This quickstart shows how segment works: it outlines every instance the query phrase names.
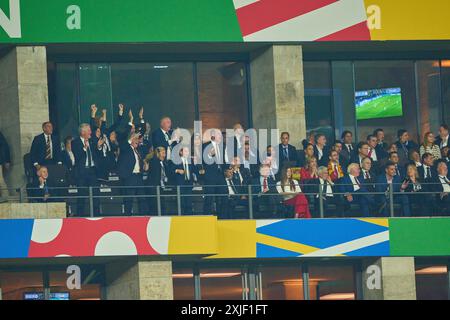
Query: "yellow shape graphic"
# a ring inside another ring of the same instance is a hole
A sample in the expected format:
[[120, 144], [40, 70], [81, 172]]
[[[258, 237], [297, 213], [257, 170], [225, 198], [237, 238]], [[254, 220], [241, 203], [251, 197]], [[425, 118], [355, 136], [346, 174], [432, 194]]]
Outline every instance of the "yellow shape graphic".
[[226, 220], [217, 222], [218, 230], [218, 254], [211, 257], [209, 257], [214, 259], [221, 258], [256, 258], [256, 220]]
[[[450, 39], [450, 0], [435, 0], [431, 1], [415, 0], [365, 0], [365, 4], [367, 9], [372, 6], [380, 9], [380, 15], [379, 17], [381, 25], [379, 29], [370, 30], [372, 40], [437, 40]], [[372, 16], [368, 14], [369, 22]]]
[[286, 240], [275, 237], [257, 233], [256, 236], [256, 242], [266, 245], [282, 249], [287, 250], [301, 254], [305, 254], [315, 252], [321, 249], [314, 247], [295, 242], [288, 240]]
[[386, 218], [361, 218], [357, 220], [359, 220], [370, 223], [389, 228], [389, 220]]
[[174, 255], [188, 254], [197, 255], [207, 255], [216, 254], [218, 250], [217, 219], [215, 216], [205, 216], [201, 217], [172, 217], [169, 242], [169, 254]]

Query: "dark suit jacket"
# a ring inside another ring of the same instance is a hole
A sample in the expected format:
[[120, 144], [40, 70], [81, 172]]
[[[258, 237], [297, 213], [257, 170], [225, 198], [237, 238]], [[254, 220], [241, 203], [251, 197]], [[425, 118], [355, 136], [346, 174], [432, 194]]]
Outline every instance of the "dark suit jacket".
[[432, 180], [431, 182], [434, 183], [431, 186], [430, 190], [427, 190], [431, 192], [442, 193], [444, 191], [443, 188], [443, 187], [438, 175], [436, 175]]
[[11, 162], [10, 155], [10, 150], [7, 142], [5, 138], [1, 132], [0, 133], [0, 165], [2, 165], [6, 163], [10, 163]]
[[368, 179], [367, 180], [364, 173], [362, 169], [361, 172], [360, 176], [362, 179], [363, 184], [365, 185], [369, 192], [374, 192], [375, 190], [375, 184], [377, 177], [373, 170], [370, 170], [369, 173], [370, 178]]
[[[439, 146], [441, 149], [442, 138], [439, 136], [438, 135], [435, 139], [435, 144]], [[450, 136], [449, 139], [448, 144], [450, 144]]]
[[[412, 141], [408, 141], [408, 143], [405, 147], [405, 149], [403, 147], [399, 140], [396, 143], [397, 146], [400, 163], [403, 166], [407, 164], [409, 160], [409, 152], [413, 150], [418, 150], [418, 145]], [[406, 148], [407, 152], [405, 152], [405, 150]]]
[[376, 148], [375, 149], [377, 153], [377, 157], [378, 161], [379, 161], [388, 157], [388, 152], [386, 150], [388, 146], [387, 145], [384, 141], [382, 144], [377, 144]]
[[[160, 186], [161, 184], [161, 167], [160, 160], [155, 156], [151, 159], [150, 164], [150, 174], [149, 178], [147, 182], [150, 186]], [[163, 162], [165, 173], [168, 179], [172, 178], [170, 177], [170, 171], [168, 163], [165, 159]]]
[[417, 168], [420, 179], [426, 183], [432, 182], [433, 179], [438, 176], [438, 174], [436, 170], [435, 166], [431, 166], [430, 168], [431, 174], [431, 178], [427, 177], [425, 180], [425, 169], [423, 165]]
[[295, 166], [298, 166], [299, 162], [299, 160], [296, 148], [292, 145], [288, 144], [288, 158], [286, 158], [286, 157], [283, 150], [283, 145], [279, 143], [278, 148], [278, 153], [279, 159], [280, 169], [283, 168], [284, 164], [288, 162], [295, 162]]
[[[262, 183], [261, 185], [260, 177], [256, 177], [258, 178], [253, 178], [251, 182], [252, 188], [252, 193], [253, 195], [257, 195], [261, 193]], [[272, 178], [269, 176], [267, 181], [268, 183], [269, 193], [278, 194], [276, 188], [276, 181]]]
[[[377, 177], [376, 181], [376, 185], [375, 189], [377, 193], [378, 192], [385, 193], [390, 185], [387, 182], [386, 174], [382, 174]], [[393, 178], [393, 192], [400, 192], [401, 186], [403, 179], [396, 175]], [[375, 197], [381, 201], [383, 201], [387, 197], [383, 194], [379, 194]]]
[[68, 154], [67, 150], [63, 150], [62, 153], [61, 159], [64, 166], [69, 170], [73, 168], [72, 162], [69, 153]]
[[[205, 173], [204, 177], [206, 185], [218, 185], [223, 182], [224, 177], [223, 173], [223, 169], [227, 167], [225, 163], [225, 149], [223, 145], [221, 146], [219, 145], [220, 152], [221, 154], [221, 158], [222, 164], [215, 164], [217, 163], [207, 164], [206, 161], [211, 162], [211, 159], [204, 159], [204, 165]], [[207, 154], [212, 146], [212, 142], [208, 142], [203, 145], [203, 154]], [[204, 150], [208, 149], [208, 151]]]
[[[124, 179], [128, 177], [133, 174], [133, 172], [136, 162], [136, 158], [133, 149], [130, 144], [127, 142], [120, 145], [120, 152], [118, 160], [118, 174], [121, 179]], [[139, 164], [141, 174], [143, 171], [143, 162], [141, 157]]]
[[[167, 150], [169, 146], [168, 141], [166, 141], [166, 138], [164, 134], [161, 129], [162, 128], [157, 128], [157, 129], [153, 131], [151, 140], [152, 140], [154, 150], [155, 149], [158, 147], [163, 147]], [[173, 131], [172, 129], [168, 131], [169, 139], [172, 135]], [[172, 142], [171, 147], [174, 147], [176, 144], [176, 142]]]
[[176, 173], [176, 170], [184, 170], [184, 168], [183, 163], [177, 164], [176, 164], [171, 161], [169, 161], [169, 165], [170, 175], [173, 176], [174, 183], [181, 186], [184, 185], [193, 185], [194, 179], [195, 179], [195, 175], [198, 175], [197, 165], [196, 167], [193, 163], [188, 164], [189, 172], [189, 180], [185, 180], [185, 175], [183, 174]]
[[[85, 168], [86, 161], [87, 157], [87, 152], [83, 150], [84, 146], [80, 138], [81, 137], [75, 137], [71, 144], [75, 159], [75, 169], [76, 173], [78, 173]], [[98, 142], [96, 138], [91, 138], [89, 141], [89, 145], [92, 156], [93, 161], [95, 166], [99, 165], [100, 161], [100, 152], [97, 147], [97, 142]]]
[[314, 149], [314, 156], [317, 158], [318, 162], [318, 166], [324, 166], [326, 167], [329, 161], [329, 157], [330, 149], [328, 146], [325, 146], [323, 150], [323, 155], [321, 159], [319, 161], [319, 155], [317, 146], [315, 144]]
[[[340, 179], [339, 183], [338, 188], [341, 193], [354, 193], [353, 188], [353, 184], [351, 180], [349, 175], [348, 174], [346, 175]], [[360, 188], [358, 192], [365, 193], [363, 192], [368, 192], [367, 186], [364, 185], [364, 182], [361, 175], [356, 178], [360, 184]]]
[[[32, 143], [30, 152], [31, 156], [31, 160], [32, 164], [38, 163], [40, 165], [45, 163], [46, 147], [46, 142], [45, 137], [43, 132], [42, 134], [35, 136]], [[57, 135], [53, 134], [51, 135], [52, 145], [52, 151], [53, 157], [52, 162], [56, 163], [61, 161], [61, 148], [60, 141]]]
[[348, 161], [346, 162], [350, 161], [351, 158], [355, 152], [357, 152], [355, 145], [355, 144], [352, 143], [353, 151], [349, 151], [344, 143], [342, 143], [342, 148], [341, 155]]

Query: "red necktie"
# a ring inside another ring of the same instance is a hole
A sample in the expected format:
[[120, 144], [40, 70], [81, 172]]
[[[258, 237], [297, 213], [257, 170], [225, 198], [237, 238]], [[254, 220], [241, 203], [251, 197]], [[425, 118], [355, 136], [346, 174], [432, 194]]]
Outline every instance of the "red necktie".
[[337, 165], [334, 165], [334, 169], [335, 175], [338, 179], [339, 178], [339, 174], [338, 170]]
[[372, 149], [371, 148], [368, 154], [368, 157], [371, 157], [372, 153]]
[[263, 189], [264, 191], [267, 190], [268, 185], [267, 184], [267, 177], [265, 177], [263, 183]]

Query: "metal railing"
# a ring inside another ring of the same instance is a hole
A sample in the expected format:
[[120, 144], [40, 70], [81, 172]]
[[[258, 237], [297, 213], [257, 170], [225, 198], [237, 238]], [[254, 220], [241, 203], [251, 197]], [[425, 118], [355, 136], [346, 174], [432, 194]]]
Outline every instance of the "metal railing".
[[[227, 185], [161, 186], [118, 186], [101, 185], [89, 187], [51, 187], [46, 190], [42, 188], [18, 188], [15, 201], [24, 202], [66, 202], [68, 216], [84, 216], [97, 217], [101, 216], [144, 215], [208, 215], [215, 214], [222, 218], [256, 219], [269, 218], [294, 218], [295, 208], [285, 203], [286, 197], [297, 197], [296, 193], [286, 194], [279, 194], [275, 185], [270, 185], [268, 192], [261, 192], [262, 187], [253, 185], [237, 186], [234, 195], [230, 195]], [[382, 191], [352, 192], [344, 191], [345, 184], [335, 185], [332, 196], [324, 193], [323, 187], [316, 184], [301, 184], [302, 193], [306, 198], [313, 218], [344, 217], [387, 217], [416, 216], [450, 216], [450, 194], [436, 191], [436, 184], [422, 183], [422, 190], [418, 192], [395, 191], [401, 189], [399, 184]], [[377, 184], [364, 184], [360, 187], [377, 188]]]

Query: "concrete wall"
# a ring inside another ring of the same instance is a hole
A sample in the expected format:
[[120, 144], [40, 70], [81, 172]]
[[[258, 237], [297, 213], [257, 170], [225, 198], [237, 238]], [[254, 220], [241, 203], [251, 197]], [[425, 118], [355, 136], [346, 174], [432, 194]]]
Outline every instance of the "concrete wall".
[[0, 219], [47, 219], [66, 218], [66, 203], [16, 203], [11, 202], [0, 204]]
[[[362, 276], [363, 296], [363, 300], [416, 300], [415, 269], [414, 257], [383, 257], [376, 259], [366, 259], [363, 264]], [[381, 280], [379, 288], [368, 287], [368, 279], [371, 284], [374, 284], [373, 280], [378, 276], [376, 269], [377, 267], [380, 272]], [[367, 269], [371, 266], [376, 268]]]
[[302, 47], [297, 45], [274, 45], [265, 49], [252, 53], [250, 66], [251, 72], [251, 86], [253, 123], [255, 128], [270, 129], [274, 129], [278, 128], [280, 132], [284, 131], [288, 131], [291, 137], [290, 142], [298, 148], [301, 146], [301, 140], [306, 137], [306, 129], [304, 87]]
[[23, 186], [25, 181], [25, 177], [23, 163], [23, 156], [30, 151], [31, 143], [34, 136], [42, 132], [41, 127], [42, 123], [49, 120], [46, 47], [16, 47], [0, 60], [0, 128], [10, 146], [12, 166], [11, 170], [7, 173], [5, 178], [9, 188], [15, 188]]
[[106, 299], [111, 300], [173, 300], [173, 292], [172, 265], [171, 261], [145, 261], [140, 258], [134, 259], [125, 259], [112, 263], [106, 265]]

